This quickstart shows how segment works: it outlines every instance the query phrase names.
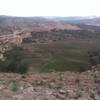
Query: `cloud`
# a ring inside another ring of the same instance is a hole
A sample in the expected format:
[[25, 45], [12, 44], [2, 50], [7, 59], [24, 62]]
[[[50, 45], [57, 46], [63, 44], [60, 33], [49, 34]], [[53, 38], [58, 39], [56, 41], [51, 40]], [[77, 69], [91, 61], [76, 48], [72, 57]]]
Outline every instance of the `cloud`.
[[96, 15], [100, 15], [100, 5], [99, 7], [100, 1], [98, 0], [0, 0], [0, 13], [1, 15], [5, 15], [22, 16], [83, 16]]

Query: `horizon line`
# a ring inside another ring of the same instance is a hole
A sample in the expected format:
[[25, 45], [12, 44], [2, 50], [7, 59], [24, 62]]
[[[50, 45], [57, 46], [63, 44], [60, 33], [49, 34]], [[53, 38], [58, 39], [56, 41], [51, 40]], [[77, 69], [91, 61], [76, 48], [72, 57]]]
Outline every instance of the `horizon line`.
[[81, 15], [74, 15], [62, 16], [58, 16], [54, 15], [50, 16], [44, 16], [46, 15], [42, 16], [44, 15], [37, 16], [39, 15], [29, 16], [23, 16], [17, 15], [19, 16], [15, 15], [0, 15], [1, 16], [14, 17], [45, 17], [49, 18], [58, 17], [100, 17], [100, 15], [83, 15], [85, 16]]

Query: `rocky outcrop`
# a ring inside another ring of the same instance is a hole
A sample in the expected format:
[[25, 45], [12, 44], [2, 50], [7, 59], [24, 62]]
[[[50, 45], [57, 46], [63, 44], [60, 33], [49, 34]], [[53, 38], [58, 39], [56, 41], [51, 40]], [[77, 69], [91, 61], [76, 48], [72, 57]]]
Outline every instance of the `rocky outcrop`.
[[[100, 72], [94, 71], [96, 72], [92, 71], [88, 71], [80, 73], [76, 73], [67, 71], [68, 72], [60, 72], [44, 73], [28, 74], [24, 75], [4, 73], [0, 73], [0, 100], [100, 100]], [[98, 82], [94, 81], [98, 79], [99, 80]], [[97, 77], [95, 78], [94, 76], [96, 75]]]

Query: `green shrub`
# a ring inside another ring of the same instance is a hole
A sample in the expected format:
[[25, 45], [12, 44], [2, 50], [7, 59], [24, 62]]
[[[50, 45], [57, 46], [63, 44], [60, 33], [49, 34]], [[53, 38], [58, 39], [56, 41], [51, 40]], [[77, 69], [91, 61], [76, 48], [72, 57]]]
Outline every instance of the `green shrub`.
[[92, 50], [88, 52], [89, 63], [93, 66], [97, 66], [95, 65], [100, 64], [100, 50], [96, 49], [94, 50]]
[[22, 74], [27, 72], [28, 70], [28, 64], [26, 60], [22, 60], [24, 59], [24, 51], [21, 47], [15, 46], [10, 50], [5, 52], [4, 55], [6, 59], [4, 60], [6, 61], [0, 61], [0, 71], [4, 72], [8, 72], [21, 73]]

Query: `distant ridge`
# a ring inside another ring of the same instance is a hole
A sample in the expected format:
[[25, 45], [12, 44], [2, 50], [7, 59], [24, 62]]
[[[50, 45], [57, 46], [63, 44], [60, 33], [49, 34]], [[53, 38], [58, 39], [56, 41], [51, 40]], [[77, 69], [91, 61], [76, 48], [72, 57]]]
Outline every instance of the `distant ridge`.
[[56, 20], [48, 18], [42, 17], [21, 17], [7, 16], [1, 15], [0, 18], [0, 33], [6, 34], [4, 33], [8, 34], [16, 30], [32, 31], [49, 31], [53, 29], [59, 30], [62, 29], [60, 30], [66, 29], [77, 30], [81, 29], [76, 25], [72, 24], [68, 24], [60, 20]]

